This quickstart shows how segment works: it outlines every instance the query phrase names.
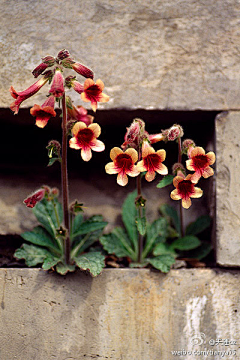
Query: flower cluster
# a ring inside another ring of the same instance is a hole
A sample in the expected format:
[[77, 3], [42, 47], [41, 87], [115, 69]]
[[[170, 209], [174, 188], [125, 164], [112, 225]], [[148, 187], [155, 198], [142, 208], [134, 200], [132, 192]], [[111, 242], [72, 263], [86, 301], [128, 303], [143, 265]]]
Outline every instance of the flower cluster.
[[[10, 106], [10, 108], [16, 115], [22, 102], [35, 94], [48, 82], [50, 83], [50, 87], [47, 100], [41, 105], [35, 104], [29, 113], [36, 117], [36, 125], [41, 128], [45, 127], [51, 117], [55, 117], [56, 113], [54, 109], [55, 100], [58, 100], [62, 98], [66, 88], [72, 88], [81, 95], [81, 99], [85, 102], [90, 102], [93, 111], [96, 111], [98, 102], [108, 102], [110, 97], [103, 93], [104, 86], [103, 82], [99, 79], [95, 83], [93, 79], [94, 75], [91, 69], [82, 64], [75, 61], [70, 55], [68, 51], [64, 49], [59, 52], [56, 58], [49, 56], [42, 58], [42, 62], [32, 71], [33, 76], [36, 78], [41, 75], [43, 76], [24, 91], [18, 92], [11, 86], [10, 91], [11, 95], [15, 100]], [[86, 78], [84, 84], [82, 84], [77, 81], [75, 76], [69, 76], [64, 79], [63, 74], [64, 68], [73, 69], [78, 74]]]
[[146, 172], [145, 179], [150, 182], [156, 177], [156, 172], [162, 175], [168, 175], [168, 169], [163, 163], [166, 157], [166, 153], [164, 149], [155, 151], [151, 144], [151, 138], [153, 143], [164, 139], [162, 136], [148, 134], [145, 129], [145, 124], [143, 120], [139, 119], [134, 119], [133, 123], [129, 127], [124, 138], [125, 142], [121, 145], [122, 149], [115, 147], [110, 151], [110, 157], [112, 161], [105, 166], [105, 169], [108, 174], [118, 174], [117, 179], [117, 183], [122, 186], [125, 186], [128, 182], [128, 176], [134, 177], [138, 176], [142, 172]]

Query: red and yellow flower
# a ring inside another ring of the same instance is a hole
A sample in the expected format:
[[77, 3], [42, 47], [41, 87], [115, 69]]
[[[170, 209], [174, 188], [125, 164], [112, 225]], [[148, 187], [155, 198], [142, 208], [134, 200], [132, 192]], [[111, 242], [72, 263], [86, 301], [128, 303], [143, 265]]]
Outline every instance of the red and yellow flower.
[[114, 147], [110, 152], [110, 157], [112, 161], [105, 166], [105, 169], [106, 173], [111, 174], [118, 174], [117, 179], [117, 183], [122, 186], [125, 186], [128, 182], [128, 176], [134, 177], [138, 176], [140, 172], [138, 170], [135, 164], [138, 159], [138, 154], [136, 150], [132, 148], [128, 148], [125, 152], [119, 148], [118, 147]]
[[137, 167], [137, 168], [140, 172], [144, 172], [147, 171], [146, 176], [145, 174], [145, 179], [150, 182], [150, 181], [154, 180], [155, 176], [156, 176], [156, 172], [162, 175], [167, 175], [168, 171], [167, 167], [163, 164], [161, 163], [165, 160], [166, 156], [166, 151], [163, 149], [156, 151], [154, 149], [148, 142], [149, 141], [143, 141], [142, 150], [142, 160], [138, 162]]
[[202, 175], [205, 179], [213, 175], [215, 171], [209, 166], [214, 164], [215, 162], [215, 156], [214, 152], [209, 152], [205, 155], [205, 150], [201, 147], [196, 147], [191, 150], [190, 155], [190, 159], [186, 161], [186, 165], [187, 169], [191, 171], [195, 171], [195, 172], [192, 176], [192, 182], [196, 184]]
[[98, 102], [108, 102], [109, 100], [109, 96], [103, 93], [102, 92], [104, 88], [104, 83], [99, 79], [98, 79], [95, 84], [93, 80], [89, 78], [90, 79], [86, 79], [84, 85], [84, 89], [81, 95], [82, 100], [86, 102], [91, 102], [91, 104], [93, 111], [96, 111]]
[[32, 96], [38, 92], [41, 88], [48, 80], [48, 76], [45, 76], [43, 77], [35, 82], [35, 83], [25, 90], [20, 92], [18, 92], [11, 86], [9, 90], [13, 98], [16, 99], [10, 106], [10, 109], [15, 113], [13, 114], [17, 114], [19, 110], [19, 108], [22, 102]]
[[55, 97], [52, 95], [47, 98], [47, 99], [41, 106], [36, 104], [35, 104], [30, 110], [31, 115], [36, 117], [36, 125], [41, 128], [44, 128], [48, 122], [49, 119], [56, 116], [56, 113], [54, 109]]
[[73, 138], [71, 138], [69, 142], [69, 146], [74, 149], [79, 150], [81, 149], [81, 156], [84, 161], [88, 161], [92, 158], [92, 154], [91, 150], [99, 152], [104, 151], [105, 147], [104, 143], [102, 141], [98, 140], [97, 139], [101, 133], [101, 129], [99, 125], [95, 123], [91, 124], [88, 126], [83, 122], [79, 121], [81, 122], [78, 122], [73, 126], [72, 131]]
[[191, 205], [191, 198], [199, 198], [202, 196], [203, 192], [200, 188], [193, 186], [196, 184], [192, 182], [192, 175], [190, 175], [190, 174], [185, 177], [182, 172], [179, 172], [177, 176], [173, 179], [173, 184], [176, 188], [171, 192], [170, 197], [174, 200], [178, 200], [182, 199], [182, 204], [183, 208], [188, 209]]

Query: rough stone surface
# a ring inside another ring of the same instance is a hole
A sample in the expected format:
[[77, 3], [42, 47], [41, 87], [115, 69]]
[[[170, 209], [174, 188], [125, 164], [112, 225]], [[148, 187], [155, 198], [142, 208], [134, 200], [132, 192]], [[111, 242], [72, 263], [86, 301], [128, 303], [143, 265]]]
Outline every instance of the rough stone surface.
[[239, 162], [240, 140], [239, 128], [240, 116], [240, 112], [231, 112], [227, 113], [223, 113], [217, 117], [216, 122], [217, 154], [217, 231], [217, 262], [222, 265], [229, 266], [240, 266], [240, 214], [239, 191], [238, 193], [239, 183], [240, 164]]
[[[0, 269], [0, 287], [1, 315], [0, 319], [1, 339], [0, 360], [18, 359], [33, 360], [85, 360], [97, 359], [130, 360], [172, 360], [178, 358], [188, 360], [205, 358], [204, 353], [200, 356], [192, 352], [213, 351], [214, 355], [208, 355], [210, 359], [218, 360], [223, 358], [221, 351], [231, 351], [236, 356], [224, 356], [228, 359], [239, 359], [240, 309], [239, 273], [209, 270], [173, 270], [167, 275], [147, 270], [107, 269], [96, 279], [79, 272], [62, 277], [53, 273], [49, 274], [39, 269]], [[230, 345], [218, 344], [214, 342], [219, 338], [233, 341]], [[187, 351], [187, 354], [175, 355], [171, 351]]]
[[[106, 86], [106, 92], [111, 96], [111, 102], [103, 105], [105, 109], [120, 107], [126, 108], [167, 109], [240, 109], [240, 73], [239, 52], [240, 40], [239, 33], [240, 9], [238, 0], [205, 0], [201, 1], [191, 0], [169, 1], [151, 0], [146, 1], [138, 0], [131, 1], [123, 0], [88, 0], [81, 2], [74, 0], [44, 0], [36, 4], [34, 0], [25, 1], [1, 0], [1, 28], [0, 107], [7, 107], [12, 100], [7, 90], [12, 84], [19, 92], [32, 84], [31, 71], [39, 62], [41, 57], [50, 54], [54, 56], [62, 48], [67, 48], [75, 58], [90, 66], [95, 72], [97, 78], [101, 78]], [[43, 100], [43, 95], [35, 95], [36, 102]], [[28, 100], [24, 106], [33, 105]]]

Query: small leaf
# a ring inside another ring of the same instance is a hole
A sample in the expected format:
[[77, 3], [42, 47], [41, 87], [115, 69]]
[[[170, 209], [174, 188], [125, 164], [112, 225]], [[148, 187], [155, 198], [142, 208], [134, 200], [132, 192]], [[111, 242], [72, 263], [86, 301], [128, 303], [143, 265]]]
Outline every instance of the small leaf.
[[175, 258], [171, 255], [165, 254], [167, 255], [159, 255], [159, 256], [147, 259], [152, 266], [157, 269], [165, 273], [169, 272], [171, 267], [175, 262]]
[[165, 217], [169, 217], [172, 221], [175, 228], [179, 234], [181, 233], [181, 229], [180, 220], [177, 211], [171, 206], [167, 204], [165, 204], [160, 207], [161, 214], [162, 213]]
[[53, 158], [50, 158], [47, 166], [51, 166], [57, 161], [59, 161], [61, 164], [61, 158], [55, 157], [51, 157]]
[[175, 257], [177, 256], [176, 252], [172, 249], [170, 245], [166, 243], [161, 243], [157, 244], [153, 251], [153, 255], [156, 256], [169, 254]]
[[211, 225], [211, 217], [207, 215], [202, 215], [204, 216], [200, 216], [195, 222], [193, 222], [187, 226], [186, 231], [186, 235], [196, 235], [200, 233], [206, 229]]
[[109, 253], [107, 254], [115, 254], [118, 258], [129, 256], [131, 255], [119, 240], [119, 239], [115, 234], [111, 233], [109, 234], [107, 234], [100, 237], [100, 242], [103, 246], [104, 250], [105, 250]]
[[64, 275], [68, 272], [72, 272], [75, 271], [76, 267], [75, 265], [68, 265], [61, 262], [59, 263], [58, 263], [56, 267], [56, 271], [62, 275]]
[[196, 236], [188, 235], [181, 238], [179, 238], [172, 243], [171, 246], [174, 249], [185, 251], [197, 248], [201, 243], [199, 239]]
[[171, 184], [172, 184], [174, 176], [172, 175], [168, 175], [164, 176], [162, 180], [157, 184], [157, 188], [163, 188]]
[[99, 252], [88, 252], [90, 253], [86, 253], [79, 256], [74, 259], [77, 265], [81, 270], [85, 270], [89, 271], [92, 276], [96, 276], [100, 274], [105, 266], [105, 259], [104, 255]]
[[42, 267], [44, 270], [48, 270], [52, 268], [56, 265], [58, 264], [61, 259], [61, 257], [48, 256], [49, 257], [46, 257], [43, 263]]
[[33, 229], [34, 230], [27, 232], [25, 232], [20, 236], [24, 239], [36, 245], [46, 247], [50, 249], [52, 249], [57, 252], [59, 252], [59, 247], [54, 238], [52, 238], [48, 232], [42, 227], [40, 226], [38, 226]]
[[144, 216], [142, 217], [137, 217], [136, 220], [137, 228], [139, 233], [143, 236], [145, 235], [146, 231], [146, 217]]
[[42, 263], [47, 257], [51, 257], [51, 254], [47, 249], [43, 248], [33, 245], [23, 244], [21, 248], [17, 249], [14, 255], [15, 258], [20, 259], [24, 259], [26, 263], [27, 266], [32, 267], [30, 266], [35, 266]]
[[136, 219], [137, 213], [135, 203], [135, 199], [137, 195], [137, 194], [136, 190], [128, 195], [123, 204], [122, 211], [122, 219], [127, 232], [130, 239], [135, 248], [137, 247], [138, 237], [138, 233], [136, 223]]

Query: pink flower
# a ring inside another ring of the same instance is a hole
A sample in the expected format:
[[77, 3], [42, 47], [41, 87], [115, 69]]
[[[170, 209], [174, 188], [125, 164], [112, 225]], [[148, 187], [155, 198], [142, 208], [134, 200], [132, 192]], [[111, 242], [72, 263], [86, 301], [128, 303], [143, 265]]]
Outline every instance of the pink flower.
[[70, 98], [67, 98], [67, 111], [68, 121], [72, 120], [84, 122], [87, 126], [91, 124], [93, 121], [94, 117], [88, 114], [87, 110], [82, 106], [79, 106], [75, 107], [71, 101]]
[[41, 128], [44, 128], [48, 122], [49, 119], [56, 116], [56, 113], [54, 109], [55, 97], [52, 95], [47, 98], [47, 99], [42, 105], [42, 106], [35, 104], [30, 110], [31, 115], [36, 117], [36, 125]]
[[151, 144], [161, 141], [165, 139], [164, 135], [161, 133], [157, 134], [152, 134], [148, 136], [149, 139]]
[[178, 200], [182, 199], [182, 206], [187, 209], [191, 206], [191, 197], [194, 198], [199, 198], [202, 196], [203, 192], [200, 188], [193, 186], [195, 185], [192, 181], [192, 177], [189, 173], [186, 178], [180, 171], [178, 176], [176, 176], [173, 180], [173, 185], [177, 188], [171, 192], [170, 197], [174, 200]]
[[68, 76], [65, 80], [65, 85], [69, 88], [71, 88], [71, 86], [74, 90], [80, 94], [84, 91], [84, 86], [77, 81], [76, 78], [77, 77], [72, 76]]
[[129, 147], [133, 148], [137, 150], [138, 150], [140, 145], [142, 142], [144, 138], [148, 138], [148, 134], [145, 130], [145, 125], [144, 121], [138, 118], [135, 118], [129, 128], [127, 128], [127, 131], [124, 137], [124, 143], [120, 146], [123, 150]]
[[141, 172], [147, 171], [145, 178], [149, 182], [155, 179], [155, 172], [156, 172], [162, 175], [166, 175], [168, 174], [168, 170], [166, 166], [161, 163], [165, 160], [166, 156], [166, 151], [162, 149], [155, 152], [154, 148], [149, 145], [148, 141], [144, 141], [142, 147], [142, 160], [138, 162], [137, 167], [137, 169]]
[[132, 148], [128, 148], [124, 153], [119, 147], [114, 147], [110, 152], [110, 158], [114, 161], [109, 163], [105, 166], [105, 169], [106, 173], [111, 174], [118, 174], [117, 179], [117, 183], [122, 186], [124, 186], [128, 183], [128, 179], [127, 175], [131, 176], [132, 177], [138, 176], [140, 172], [137, 169], [136, 165], [134, 165], [135, 163], [138, 159], [138, 154], [136, 150]]
[[105, 147], [104, 143], [102, 141], [98, 140], [97, 139], [101, 133], [101, 129], [99, 125], [95, 123], [88, 126], [83, 122], [78, 122], [73, 126], [72, 130], [73, 138], [70, 139], [69, 143], [70, 147], [77, 150], [81, 149], [81, 156], [84, 161], [88, 161], [91, 159], [92, 155], [91, 149], [92, 150], [99, 152], [104, 151]]
[[97, 102], [108, 102], [109, 100], [109, 96], [108, 96], [102, 92], [104, 88], [104, 83], [99, 79], [98, 79], [95, 84], [92, 79], [86, 79], [84, 85], [84, 90], [81, 94], [81, 97], [83, 101], [87, 102], [91, 102], [91, 104], [93, 111], [96, 111], [97, 107]]
[[49, 92], [51, 94], [57, 98], [61, 98], [63, 96], [64, 92], [64, 81], [62, 73], [60, 69], [56, 68], [55, 72]]
[[187, 169], [191, 171], [195, 171], [195, 172], [192, 176], [191, 181], [196, 184], [202, 175], [205, 179], [213, 175], [215, 171], [209, 166], [215, 163], [215, 156], [214, 152], [209, 152], [205, 155], [205, 150], [201, 147], [194, 147], [196, 148], [192, 148], [191, 152], [189, 153], [190, 157], [190, 159], [186, 161], [186, 165]]
[[89, 78], [93, 79], [94, 76], [93, 71], [84, 65], [80, 63], [74, 61], [72, 58], [68, 57], [64, 59], [63, 60], [61, 63], [64, 67], [69, 68], [74, 70], [79, 74], [82, 76], [86, 77], [84, 78]]
[[10, 106], [10, 109], [15, 113], [13, 114], [17, 114], [19, 110], [19, 108], [22, 102], [35, 94], [39, 91], [44, 84], [48, 81], [48, 77], [45, 76], [43, 77], [35, 82], [35, 83], [25, 90], [21, 92], [17, 92], [11, 85], [9, 92], [10, 91], [12, 97], [16, 99]]
[[43, 199], [45, 195], [46, 191], [45, 187], [36, 191], [23, 201], [26, 206], [31, 208], [35, 207], [35, 205]]

